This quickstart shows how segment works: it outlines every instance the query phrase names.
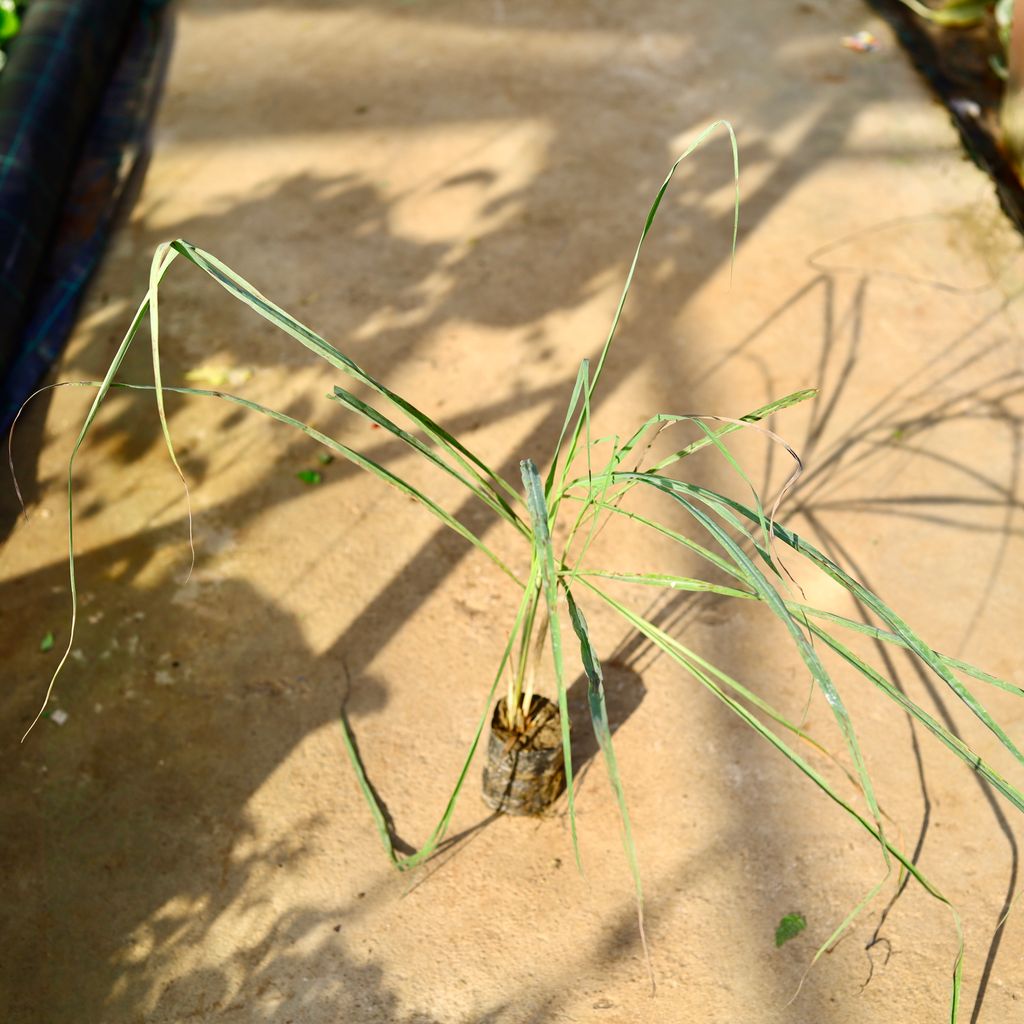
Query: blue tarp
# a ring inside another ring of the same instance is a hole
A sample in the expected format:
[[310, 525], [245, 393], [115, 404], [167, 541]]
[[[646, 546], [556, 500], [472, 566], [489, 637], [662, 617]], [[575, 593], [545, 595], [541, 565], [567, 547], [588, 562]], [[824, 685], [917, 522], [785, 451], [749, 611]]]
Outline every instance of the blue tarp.
[[159, 5], [132, 0], [33, 0], [0, 79], [0, 432], [5, 432], [18, 409], [60, 353], [73, 324], [83, 290], [98, 262], [121, 200], [144, 155], [144, 141], [161, 75]]

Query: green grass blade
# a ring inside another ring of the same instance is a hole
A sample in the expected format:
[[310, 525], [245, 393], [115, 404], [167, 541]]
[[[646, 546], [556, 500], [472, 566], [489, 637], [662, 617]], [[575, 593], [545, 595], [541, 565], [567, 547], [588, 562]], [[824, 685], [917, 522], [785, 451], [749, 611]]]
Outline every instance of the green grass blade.
[[[86, 437], [140, 326], [149, 309], [152, 291], [149, 291], [140, 304], [102, 380], [71, 451], [68, 462], [67, 483], [67, 528], [69, 563], [69, 582], [71, 602], [71, 618], [67, 645], [51, 677], [39, 710], [21, 738], [21, 743], [25, 740], [40, 719], [50, 699], [57, 679], [61, 673], [72, 651], [76, 632], [78, 604], [74, 543], [73, 469], [76, 457]], [[158, 269], [157, 280], [161, 280], [173, 261], [174, 255], [168, 252]]]
[[801, 657], [826, 699], [839, 726], [852, 759], [866, 800], [878, 827], [882, 828], [880, 815], [873, 787], [850, 716], [833, 681], [793, 615], [782, 598], [752, 560], [724, 529], [692, 501], [677, 494], [677, 499], [695, 519], [716, 541], [746, 578], [747, 582], [785, 626]]
[[404, 866], [403, 859], [396, 851], [386, 816], [377, 796], [368, 778], [346, 715], [342, 712], [340, 719], [342, 739], [359, 787], [369, 808], [376, 829], [390, 861], [401, 870]]
[[[612, 480], [605, 473], [599, 486], [590, 485], [575, 522], [568, 532], [563, 550], [562, 563], [564, 565], [577, 534], [590, 514], [590, 523], [586, 537], [579, 551], [573, 558], [574, 569], [581, 565], [592, 543], [603, 526], [600, 516], [600, 506], [605, 500]], [[591, 440], [590, 402], [589, 395], [585, 392], [583, 398], [583, 412], [586, 434], [586, 454], [588, 481], [593, 480], [592, 453], [595, 445], [604, 442], [595, 442]], [[569, 468], [567, 461], [559, 486], [555, 506], [556, 512], [565, 494], [565, 481]], [[568, 578], [562, 581], [567, 590], [572, 586], [572, 572]], [[553, 524], [555, 512], [552, 517]]]
[[607, 713], [601, 665], [591, 640], [585, 617], [577, 605], [570, 590], [565, 589], [571, 623], [580, 644], [581, 659], [588, 682], [588, 705], [595, 736], [605, 761], [609, 779], [616, 797], [623, 830], [623, 842], [634, 885], [639, 932], [653, 992], [655, 985], [644, 925], [644, 902], [641, 876], [624, 789], [618, 768]]
[[[657, 573], [630, 573], [591, 569], [580, 569], [575, 572], [575, 577], [602, 578], [623, 582], [684, 591], [709, 592], [728, 597], [758, 600], [758, 594], [697, 579]], [[795, 615], [828, 621], [870, 638], [910, 650], [908, 642], [901, 636], [880, 628], [805, 604], [790, 601], [786, 604]], [[983, 671], [968, 663], [933, 650], [932, 654], [947, 667], [1024, 699], [1024, 689]]]
[[[600, 489], [595, 499], [595, 489], [589, 486], [587, 490], [587, 498], [568, 533], [562, 553], [563, 562], [576, 535], [595, 502], [602, 499], [610, 483], [609, 479]], [[595, 472], [590, 458], [596, 444], [604, 441], [592, 441], [590, 434], [590, 388], [583, 388], [583, 408], [577, 421], [578, 433], [581, 423], [587, 434], [587, 479], [589, 483]], [[565, 461], [559, 481], [555, 491], [548, 518], [553, 529], [565, 492], [565, 479], [572, 466], [574, 448]], [[577, 560], [581, 561], [595, 536], [598, 527], [596, 510], [593, 517], [590, 531]], [[590, 363], [585, 361], [588, 368]]]
[[[674, 162], [649, 209], [612, 321], [593, 376], [588, 387], [588, 396], [592, 399], [616, 334], [644, 244], [654, 222], [663, 199], [678, 167], [686, 159], [713, 133], [723, 127], [728, 133], [732, 149], [735, 196], [732, 241], [732, 254], [734, 260], [738, 234], [739, 212], [739, 163], [738, 146], [732, 124], [726, 120], [717, 120], [705, 128]], [[578, 423], [573, 435], [566, 464], [572, 464], [578, 444], [582, 425]]]
[[[737, 700], [721, 689], [702, 667], [712, 667], [703, 659], [693, 658], [693, 653], [649, 621], [586, 580], [580, 583], [616, 611], [659, 649], [684, 669], [795, 764], [824, 792], [878, 841], [884, 844], [909, 871], [914, 867], [873, 823], [842, 798], [820, 774]], [[774, 712], [772, 716], [791, 731], [801, 736], [807, 735], [796, 726], [788, 723]], [[937, 895], [937, 891], [930, 883], [922, 882], [931, 895]], [[714, 674], [722, 678], [730, 679], [722, 670], [715, 669]], [[920, 881], [924, 877], [915, 869], [910, 872]], [[824, 752], [820, 745], [814, 742], [815, 748]], [[730, 680], [731, 689], [735, 680]]]
[[758, 595], [749, 591], [744, 591], [699, 579], [659, 573], [634, 573], [589, 569], [574, 569], [560, 574], [574, 578], [578, 577], [601, 578], [656, 587], [662, 589], [692, 592], [708, 592], [730, 597], [758, 600]]
[[512, 652], [514, 639], [519, 631], [531, 595], [534, 589], [532, 576], [520, 602], [516, 617], [475, 731], [474, 736], [442, 816], [424, 846], [408, 856], [400, 856], [396, 853], [386, 819], [377, 797], [368, 779], [345, 716], [341, 715], [343, 741], [359, 786], [368, 805], [380, 838], [391, 861], [400, 870], [409, 870], [421, 864], [431, 856], [446, 833], [484, 730], [490, 718], [494, 699]]
[[[810, 617], [834, 623], [852, 631], [902, 648], [906, 650], [912, 650], [907, 640], [895, 633], [834, 613], [812, 607], [808, 605], [791, 602], [793, 610]], [[961, 672], [977, 680], [981, 681], [1019, 697], [1024, 697], [1024, 689], [988, 673], [962, 660], [953, 658], [933, 649], [932, 654], [943, 664], [952, 670]]]
[[663, 199], [678, 167], [712, 134], [720, 128], [724, 128], [728, 134], [732, 148], [735, 195], [732, 240], [732, 253], [734, 259], [738, 234], [739, 212], [739, 165], [738, 146], [733, 128], [729, 121], [720, 119], [707, 126], [674, 162], [656, 195], [648, 212], [624, 285], [619, 301], [590, 386], [591, 396], [599, 381], [606, 360], [615, 336], [633, 280], [644, 244], [654, 222]]
[[[776, 524], [774, 536], [808, 559], [890, 627], [892, 631], [904, 641], [904, 645], [936, 674], [1020, 763], [1024, 763], [1024, 755], [982, 704], [956, 676], [943, 658], [939, 656], [889, 607], [865, 587], [851, 577], [834, 562], [797, 534]], [[647, 476], [648, 483], [672, 495], [692, 512], [695, 506], [682, 495], [698, 499], [713, 508], [729, 521], [736, 521], [735, 512], [753, 522], [757, 522], [757, 513], [734, 500], [695, 485], [650, 474], [616, 474], [616, 476]], [[762, 551], [762, 557], [769, 561]]]
[[[757, 490], [742, 467], [732, 454], [730, 450], [713, 429], [701, 419], [693, 420], [705, 435], [707, 441], [715, 446], [719, 452], [737, 475], [746, 485], [753, 499], [761, 532], [763, 548], [771, 555], [771, 526], [766, 515]], [[771, 562], [773, 570], [777, 571], [775, 565]], [[798, 473], [800, 464], [798, 459]]]
[[[191, 560], [186, 580], [191, 577], [196, 557], [194, 542], [190, 490], [184, 474], [178, 461], [170, 433], [165, 407], [159, 350], [159, 286], [163, 277], [178, 254], [171, 247], [169, 243], [161, 243], [155, 250], [151, 263], [147, 296], [154, 384], [153, 388], [160, 426], [170, 459], [183, 487], [186, 501], [188, 538]], [[101, 402], [105, 396], [105, 392], [97, 397]]]
[[[736, 514], [737, 508], [747, 508], [713, 491], [683, 481], [653, 473], [633, 473], [620, 472], [613, 474], [616, 480], [626, 480], [642, 483], [662, 491], [676, 503], [685, 506], [686, 499], [696, 499], [714, 510], [723, 521], [754, 547], [760, 557], [766, 564], [771, 565], [771, 560], [766, 550], [758, 544], [755, 536], [747, 527], [743, 517]], [[757, 513], [749, 509], [750, 514], [748, 518], [754, 525], [758, 523]]]
[[811, 629], [820, 639], [927, 729], [956, 756], [982, 777], [998, 792], [1019, 810], [1024, 812], [1024, 794], [1001, 776], [965, 743], [946, 729], [880, 673], [824, 629], [812, 623]]
[[[792, 763], [826, 795], [875, 839], [883, 850], [887, 864], [886, 877], [889, 877], [889, 857], [894, 858], [930, 895], [948, 908], [953, 919], [958, 942], [952, 977], [950, 1001], [950, 1022], [955, 1024], [962, 984], [962, 969], [964, 946], [963, 931], [958, 912], [948, 898], [922, 873], [908, 856], [887, 839], [878, 822], [869, 820], [839, 794], [824, 777], [802, 756], [737, 700], [724, 691], [698, 666], [682, 655], [666, 634], [586, 580], [580, 580], [582, 584], [616, 610], [643, 635], [685, 670]], [[818, 951], [815, 960], [852, 924], [855, 916], [848, 915], [841, 926]], [[861, 913], [867, 903], [862, 898], [855, 911]]]
[[[647, 517], [620, 508], [618, 502], [622, 496], [622, 491], [618, 491], [610, 501], [599, 500], [594, 502], [595, 506], [614, 515], [621, 516], [640, 523], [686, 547], [737, 580], [747, 582], [744, 574], [728, 561], [685, 535]], [[691, 494], [684, 483], [657, 474], [633, 472], [613, 472], [595, 476], [593, 484], [600, 486], [605, 494], [609, 480], [620, 483], [625, 481], [629, 487], [639, 483], [646, 483], [663, 491], [677, 503], [681, 500], [680, 493]], [[753, 546], [775, 573], [780, 576], [765, 547], [759, 544], [740, 519], [727, 506], [717, 510], [722, 517]], [[592, 500], [589, 496], [580, 497], [574, 493], [567, 496], [586, 505]]]
[[[521, 588], [525, 585], [508, 566], [474, 533], [442, 507], [399, 476], [368, 457], [301, 421], [248, 399], [223, 391], [164, 385], [163, 390], [186, 395], [217, 398], [245, 408], [297, 429], [357, 466], [369, 472], [422, 505], [443, 523], [478, 549]], [[116, 387], [134, 390], [151, 390], [153, 385], [118, 383]]]
[[730, 563], [712, 551], [683, 534], [638, 513], [622, 509], [615, 505], [605, 502], [598, 502], [598, 507], [611, 513], [639, 523], [687, 548], [735, 579], [745, 581], [744, 575]]
[[[809, 388], [794, 392], [748, 413], [736, 420], [726, 420], [723, 426], [715, 430], [715, 437], [722, 438], [736, 431], [744, 429], [746, 425], [756, 423], [778, 412], [818, 396], [819, 388]], [[706, 447], [713, 442], [706, 437], [696, 441], [665, 458], [653, 467], [651, 472], [658, 472]], [[716, 417], [705, 417], [720, 419]]]
[[[638, 445], [649, 430], [694, 420], [715, 420], [723, 424], [715, 430], [715, 437], [721, 438], [758, 422], [778, 412], [817, 396], [819, 392], [818, 387], [799, 390], [756, 409], [735, 420], [706, 414], [673, 414], [659, 413], [649, 418], [621, 447], [613, 468], [617, 469]], [[712, 439], [704, 437], [667, 456], [647, 471], [658, 472], [712, 444]]]
[[[581, 363], [570, 399], [565, 418], [555, 448], [544, 489], [546, 500], [551, 503], [553, 486], [563, 442], [574, 413], [585, 388], [589, 383], [589, 359], [584, 359]], [[567, 463], [563, 472], [563, 481], [565, 471], [569, 468]]]
[[[1015, 758], [1019, 763], [1024, 763], [1024, 755], [982, 704], [953, 673], [950, 668], [895, 612], [864, 586], [855, 580], [833, 561], [797, 534], [776, 524], [774, 533], [777, 538], [805, 557], [846, 590], [888, 625], [891, 630], [905, 641], [906, 646], [942, 680]], [[748, 519], [756, 521], [756, 513], [740, 503], [700, 487], [675, 481], [668, 481], [677, 490], [683, 491], [725, 512], [737, 512]], [[656, 478], [664, 482], [666, 478]]]
[[154, 392], [161, 428], [171, 460], [180, 476], [182, 471], [178, 465], [168, 427], [164, 404], [159, 347], [159, 287], [162, 264], [172, 262], [179, 254], [171, 248], [169, 243], [161, 243], [156, 249], [152, 258], [149, 277], [149, 320], [154, 382]]
[[526, 502], [531, 518], [535, 551], [549, 618], [549, 633], [557, 688], [561, 722], [563, 753], [570, 825], [574, 854], [578, 868], [582, 871], [576, 825], [574, 787], [571, 754], [570, 725], [557, 597], [557, 576], [555, 572], [553, 549], [548, 524], [548, 511], [545, 504], [543, 484], [533, 460], [526, 459], [520, 463], [526, 496]]
[[[519, 657], [515, 672], [509, 681], [506, 705], [508, 722], [517, 721], [517, 709], [528, 706], [524, 692], [524, 683], [527, 679], [537, 610], [541, 599], [539, 568], [535, 550], [531, 558], [531, 574], [530, 578], [533, 582], [534, 591], [528, 604], [528, 610], [521, 627]], [[529, 696], [532, 703], [532, 691]]]
[[[586, 447], [587, 459], [587, 480], [591, 480], [592, 474], [591, 454], [592, 448], [590, 433], [590, 398], [589, 387], [585, 387], [582, 392], [582, 407], [577, 422], [577, 435], [581, 427], [585, 430], [587, 441]], [[565, 492], [565, 481], [573, 463], [575, 447], [564, 463], [558, 485], [549, 506], [549, 522], [553, 529]], [[569, 531], [563, 551], [563, 561], [574, 538], [576, 533], [588, 511], [587, 503], [584, 503], [573, 526]], [[588, 502], [593, 502], [593, 489], [587, 489]], [[559, 437], [558, 447], [560, 450], [563, 438]], [[589, 361], [584, 360], [583, 366], [589, 368]], [[546, 495], [550, 492], [546, 490]]]
[[854, 788], [859, 792], [859, 783], [836, 756], [802, 728], [790, 720], [755, 692], [681, 642], [602, 590], [585, 581], [585, 585], [596, 593], [628, 622], [650, 639], [656, 636], [658, 646], [663, 650], [672, 649], [674, 658], [698, 668], [737, 694], [744, 700], [833, 762], [846, 776]]
[[424, 413], [379, 382], [351, 359], [258, 291], [255, 287], [215, 257], [179, 238], [170, 245], [192, 263], [204, 271], [230, 294], [331, 365], [360, 382], [396, 406], [464, 468], [481, 483], [501, 489], [515, 502], [522, 500], [517, 491], [453, 436]]
[[1019, 763], [1024, 764], [1024, 755], [978, 699], [953, 673], [948, 665], [890, 608], [868, 589], [848, 575], [839, 566], [797, 535], [786, 531], [786, 536], [780, 538], [807, 557], [852, 594], [859, 601], [873, 612], [905, 641], [907, 647], [941, 679], [1015, 758]]
[[415, 450], [430, 462], [461, 483], [494, 511], [525, 535], [529, 533], [528, 528], [500, 494], [496, 493], [490, 488], [484, 488], [474, 483], [442, 459], [436, 452], [413, 435], [406, 431], [376, 409], [341, 387], [335, 386], [332, 394], [327, 397], [369, 420]]
[[187, 506], [188, 534], [191, 560], [188, 576], [189, 578], [195, 563], [195, 552], [192, 523], [191, 498], [188, 484], [177, 458], [171, 437], [165, 409], [159, 349], [159, 285], [163, 275], [177, 255], [169, 243], [161, 243], [155, 251], [151, 263], [149, 279], [149, 321], [155, 397], [160, 426], [171, 461], [184, 489]]
[[[421, 503], [445, 523], [480, 549], [521, 586], [514, 574], [471, 532], [430, 499], [396, 475], [351, 449], [300, 421], [246, 399], [223, 392], [163, 385], [160, 371], [157, 285], [180, 250], [162, 245], [158, 250], [151, 273], [150, 288], [102, 382], [82, 382], [98, 387], [98, 392], [69, 459], [69, 542], [72, 603], [72, 621], [68, 647], [52, 679], [39, 714], [26, 732], [26, 736], [45, 709], [55, 681], [72, 648], [77, 614], [77, 594], [75, 582], [71, 477], [74, 459], [110, 386], [155, 391], [163, 433], [176, 468], [180, 472], [169, 434], [163, 402], [163, 391], [223, 399], [297, 428], [362, 468], [366, 469]], [[511, 652], [513, 632], [510, 637], [470, 749], [441, 820], [426, 844], [411, 857], [397, 858], [383, 813], [370, 786], [346, 722], [342, 719], [344, 744], [390, 859], [403, 870], [419, 864], [431, 854], [446, 830], [490, 711], [489, 707]], [[154, 385], [114, 384], [113, 379], [147, 311], [152, 317]], [[520, 619], [529, 594], [525, 592], [520, 611]]]
[[[650, 478], [682, 457], [707, 445], [714, 445], [751, 492], [758, 516], [762, 537], [762, 545], [757, 549], [765, 554], [773, 572], [781, 578], [782, 574], [773, 561], [773, 523], [782, 501], [796, 483], [804, 468], [798, 454], [782, 437], [770, 430], [756, 425], [756, 418], [809, 397], [817, 391], [812, 389], [794, 393], [749, 414], [744, 419], [738, 420], [712, 415], [661, 415], [651, 418], [632, 439], [615, 454], [606, 472], [614, 473], [628, 451], [644, 431], [657, 424], [671, 425], [685, 421], [694, 422], [705, 435], [704, 439], [664, 459], [644, 474], [638, 475], [639, 465], [616, 493], [612, 505], [617, 507], [628, 492], [644, 476]], [[766, 435], [769, 439], [785, 448], [795, 464], [795, 468], [778, 493], [770, 513], [766, 516], [757, 490], [722, 439], [729, 430], [711, 428], [705, 420], [723, 422], [733, 430], [751, 427]], [[589, 500], [594, 488], [594, 481], [588, 477], [586, 495]], [[601, 483], [605, 491], [611, 486], [609, 479]], [[615, 476], [620, 482], [626, 478], [626, 473]], [[584, 481], [574, 481], [573, 488]], [[738, 521], [733, 524], [742, 529]]]

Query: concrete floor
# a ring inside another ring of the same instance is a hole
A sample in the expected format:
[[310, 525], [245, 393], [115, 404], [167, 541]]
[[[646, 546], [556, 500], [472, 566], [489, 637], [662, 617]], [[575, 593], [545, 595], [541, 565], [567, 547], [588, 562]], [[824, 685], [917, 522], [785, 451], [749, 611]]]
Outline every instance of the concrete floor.
[[[32, 518], [15, 523], [8, 491], [0, 579], [4, 800], [0, 1020], [35, 1024], [211, 1021], [289, 1024], [572, 1021], [845, 1024], [946, 1021], [957, 934], [948, 911], [912, 882], [889, 910], [894, 878], [796, 991], [816, 950], [886, 871], [872, 840], [739, 721], [598, 609], [586, 609], [608, 670], [617, 746], [639, 846], [657, 995], [649, 995], [613, 798], [601, 769], [586, 772], [577, 798], [584, 877], [575, 872], [564, 805], [548, 820], [488, 820], [473, 779], [454, 814], [455, 845], [411, 877], [390, 868], [344, 753], [337, 712], [346, 703], [369, 772], [405, 841], [420, 844], [438, 819], [483, 706], [516, 601], [493, 566], [399, 495], [337, 461], [309, 488], [294, 475], [319, 463], [308, 439], [219, 403], [168, 399], [173, 433], [191, 486], [198, 564], [189, 583], [186, 509], [148, 395], [112, 397], [76, 467], [79, 636], [54, 700], [68, 721], [46, 720], [19, 746], [69, 631], [63, 473], [91, 392], [62, 388], [30, 412], [15, 446]], [[683, 167], [651, 236], [595, 412], [597, 433], [626, 433], [654, 411], [741, 414], [791, 390], [820, 384], [822, 397], [772, 421], [808, 464], [782, 518], [837, 554], [937, 647], [1020, 683], [1022, 244], [1003, 222], [988, 182], [963, 156], [944, 112], [930, 100], [882, 25], [855, 0], [747, 3], [265, 3], [182, 3], [152, 162], [137, 207], [116, 236], [55, 380], [99, 377], [146, 288], [150, 254], [160, 240], [181, 236], [213, 252], [515, 478], [518, 459], [551, 451], [580, 359], [599, 350], [650, 201], [674, 158], [710, 120], [730, 117], [740, 138], [743, 200], [736, 264], [730, 285], [732, 193], [728, 144], [718, 136]], [[1019, 910], [995, 928], [1020, 879], [1021, 818], [864, 682], [839, 674], [893, 833], [961, 912], [967, 947], [961, 1020], [1000, 1024], [1024, 1017], [1024, 929]], [[166, 381], [198, 367], [415, 475], [410, 458], [321, 398], [337, 378], [181, 261], [168, 278], [162, 306]], [[809, 681], [789, 643], [756, 609], [711, 602], [679, 605], [688, 643], [799, 717]], [[940, 688], [897, 658], [892, 668], [907, 691], [1021, 786], [1024, 775]], [[629, 532], [604, 543], [625, 567], [659, 569], [656, 544]], [[786, 469], [760, 437], [738, 448], [755, 480], [781, 481]], [[978, 690], [1012, 736], [1024, 735], [1024, 707], [1007, 692]], [[841, 746], [824, 701], [812, 699], [807, 726], [823, 743]], [[808, 929], [779, 950], [772, 940], [780, 916], [800, 910]], [[854, 55], [839, 40], [864, 27], [880, 36], [879, 53]], [[805, 581], [808, 599], [851, 611], [830, 589]], [[122, 376], [147, 380], [145, 338]], [[729, 474], [710, 458], [696, 471], [724, 488]], [[458, 491], [435, 480], [431, 493], [459, 509]], [[499, 530], [461, 510], [513, 557]]]

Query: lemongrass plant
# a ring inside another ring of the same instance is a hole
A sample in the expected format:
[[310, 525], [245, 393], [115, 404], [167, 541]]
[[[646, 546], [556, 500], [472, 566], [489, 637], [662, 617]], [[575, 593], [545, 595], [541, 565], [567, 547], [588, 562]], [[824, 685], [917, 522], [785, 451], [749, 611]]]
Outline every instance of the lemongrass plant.
[[[520, 593], [520, 601], [470, 745], [441, 817], [425, 843], [411, 855], [399, 855], [346, 723], [341, 733], [355, 773], [390, 860], [401, 870], [423, 863], [443, 839], [503, 679], [507, 722], [522, 732], [528, 727], [534, 695], [533, 668], [549, 648], [560, 713], [568, 814], [574, 850], [578, 857], [562, 609], [566, 609], [587, 680], [590, 717], [617, 801], [643, 936], [641, 879], [624, 790], [616, 762], [605, 704], [601, 666], [584, 617], [583, 603], [607, 606], [775, 748], [858, 823], [880, 846], [886, 873], [820, 948], [814, 959], [833, 944], [883, 886], [891, 871], [908, 872], [937, 900], [949, 902], [889, 837], [849, 712], [818, 651], [826, 647], [916, 721], [1020, 811], [1024, 811], [1024, 794], [850, 646], [849, 636], [862, 636], [909, 651], [962, 701], [1021, 765], [1024, 756], [960, 677], [965, 677], [1024, 696], [1023, 690], [934, 650], [896, 613], [825, 554], [775, 520], [778, 500], [768, 514], [755, 493], [749, 505], [681, 478], [675, 471], [696, 451], [711, 448], [748, 483], [725, 438], [774, 414], [813, 396], [814, 390], [796, 392], [738, 418], [652, 415], [624, 441], [590, 438], [590, 410], [647, 236], [676, 168], [715, 128], [724, 127], [732, 141], [738, 217], [738, 157], [731, 125], [718, 121], [703, 132], [671, 168], [648, 213], [613, 320], [596, 365], [582, 362], [545, 477], [528, 458], [521, 463], [522, 486], [509, 482], [448, 431], [265, 296], [214, 256], [181, 239], [161, 245], [154, 256], [148, 291], [102, 381], [88, 382], [98, 389], [69, 459], [68, 500], [72, 630], [54, 680], [71, 653], [77, 612], [71, 478], [75, 457], [111, 387], [152, 389], [170, 457], [177, 464], [164, 410], [163, 392], [218, 398], [291, 426], [411, 498], [487, 557]], [[403, 477], [309, 424], [240, 396], [219, 391], [164, 385], [161, 377], [158, 298], [160, 282], [179, 256], [210, 276], [223, 290], [371, 393], [367, 402], [339, 385], [328, 398], [380, 428], [469, 491], [530, 548], [528, 577], [521, 580], [481, 536]], [[828, 752], [770, 702], [608, 591], [609, 580], [668, 591], [704, 592], [735, 600], [761, 602], [777, 617], [835, 718], [860, 798], [843, 796], [810, 759]], [[588, 564], [587, 555], [596, 532], [610, 519], [657, 534], [702, 559], [711, 578], [605, 570]], [[845, 589], [875, 621], [871, 625], [796, 601], [775, 554], [781, 544]], [[151, 332], [154, 383], [142, 385], [114, 381], [126, 353], [147, 315]], [[695, 423], [703, 435], [648, 468], [634, 463], [658, 431], [682, 422]], [[623, 507], [624, 498], [638, 487], [658, 494], [673, 515], [662, 521]], [[962, 937], [953, 972], [950, 1018], [956, 1020], [962, 969]], [[556, 551], [552, 536], [562, 515], [570, 525], [563, 545]], [[696, 526], [703, 543], [683, 531], [686, 523]], [[960, 918], [950, 906], [958, 936]]]

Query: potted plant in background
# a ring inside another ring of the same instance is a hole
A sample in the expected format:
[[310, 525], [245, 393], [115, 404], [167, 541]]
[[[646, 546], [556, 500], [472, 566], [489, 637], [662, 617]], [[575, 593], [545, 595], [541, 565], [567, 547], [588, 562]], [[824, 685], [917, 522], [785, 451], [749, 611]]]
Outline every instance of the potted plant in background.
[[[578, 855], [566, 674], [567, 654], [561, 611], [565, 610], [586, 679], [590, 719], [616, 797], [643, 937], [643, 902], [640, 870], [606, 707], [601, 664], [584, 615], [583, 603], [608, 607], [784, 755], [876, 840], [889, 869], [897, 863], [939, 900], [946, 900], [887, 835], [850, 714], [818, 651], [826, 647], [921, 724], [1019, 810], [1024, 811], [1024, 795], [857, 652], [848, 637], [863, 636], [910, 651], [966, 704], [1020, 764], [1024, 756], [960, 677], [964, 676], [1024, 696], [1024, 691], [931, 648], [897, 614], [826, 555], [776, 521], [779, 503], [800, 472], [799, 458], [788, 446], [796, 468], [767, 513], [754, 488], [748, 504], [683, 479], [676, 471], [699, 450], [714, 450], [740, 481], [750, 482], [725, 441], [734, 431], [761, 430], [781, 445], [786, 442], [757, 423], [816, 394], [813, 389], [796, 392], [738, 418], [657, 413], [622, 440], [591, 437], [591, 407], [646, 239], [676, 168], [714, 129], [724, 126], [733, 142], [733, 172], [738, 184], [738, 160], [731, 125], [718, 121], [703, 132], [671, 168], [648, 213], [613, 320], [595, 367], [583, 360], [545, 476], [528, 457], [521, 462], [521, 482], [507, 481], [447, 430], [274, 303], [212, 255], [182, 240], [160, 245], [153, 259], [148, 291], [102, 381], [84, 382], [98, 389], [69, 459], [68, 498], [72, 632], [54, 678], [61, 672], [72, 648], [77, 607], [74, 561], [72, 469], [76, 455], [111, 387], [152, 390], [169, 454], [180, 474], [164, 411], [164, 391], [216, 398], [286, 423], [411, 498], [491, 560], [521, 596], [470, 746], [440, 819], [425, 843], [408, 857], [396, 852], [383, 810], [366, 775], [346, 721], [342, 738], [390, 860], [403, 871], [427, 860], [444, 837], [485, 729], [491, 723], [483, 792], [490, 807], [513, 813], [539, 813], [565, 789], [574, 852]], [[328, 398], [381, 429], [470, 492], [519, 537], [529, 556], [529, 572], [522, 578], [482, 538], [405, 478], [307, 423], [240, 396], [214, 390], [164, 385], [160, 371], [158, 293], [162, 279], [179, 255], [204, 272], [229, 293], [369, 393], [371, 402], [338, 385]], [[844, 797], [797, 747], [798, 741], [828, 753], [766, 698], [709, 661], [608, 590], [612, 583], [672, 591], [701, 592], [766, 605], [796, 649], [835, 717], [866, 812]], [[634, 530], [651, 531], [699, 559], [708, 569], [702, 576], [617, 571], [590, 564], [591, 544], [604, 524], [615, 519]], [[811, 606], [798, 597], [777, 554], [781, 545], [846, 590], [876, 621], [872, 625]], [[153, 384], [142, 385], [115, 381], [125, 355], [147, 316], [152, 334]], [[698, 438], [645, 467], [652, 438], [683, 422], [697, 426]], [[639, 489], [654, 493], [673, 515], [663, 521], [624, 506], [628, 496]], [[555, 692], [544, 698], [535, 691], [537, 666], [549, 653]], [[953, 978], [953, 1015], [960, 992], [961, 957], [958, 952]], [[817, 956], [847, 929], [866, 900], [836, 930]]]
[[[998, 111], [998, 125], [1001, 143], [1018, 178], [1023, 180], [1024, 156], [1024, 20], [1015, 19], [1015, 0], [945, 0], [932, 7], [921, 0], [901, 0], [902, 4], [926, 21], [942, 29], [978, 29], [988, 26], [988, 33], [976, 45], [993, 45], [997, 52], [988, 52], [987, 67], [1002, 83], [1002, 95]], [[982, 120], [982, 110], [973, 100], [957, 97], [962, 109], [970, 112], [973, 119]]]

